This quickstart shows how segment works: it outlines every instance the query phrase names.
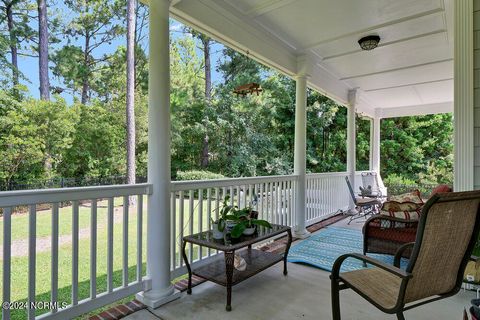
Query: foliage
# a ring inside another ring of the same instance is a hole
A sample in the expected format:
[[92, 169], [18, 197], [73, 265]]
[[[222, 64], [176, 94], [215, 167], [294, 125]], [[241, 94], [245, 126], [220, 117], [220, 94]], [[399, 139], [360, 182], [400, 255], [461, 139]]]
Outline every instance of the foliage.
[[202, 180], [219, 179], [224, 178], [224, 176], [220, 174], [208, 171], [198, 170], [192, 170], [190, 171], [178, 171], [176, 175], [176, 180], [182, 181], [187, 180]]
[[71, 146], [74, 127], [75, 115], [66, 105], [65, 101], [60, 98], [50, 102], [33, 99], [13, 103], [12, 99], [8, 99], [4, 95], [0, 95], [0, 101], [5, 102], [10, 102], [8, 110], [0, 111], [0, 180], [7, 185], [12, 179], [19, 180], [29, 180], [41, 178], [50, 178], [52, 173], [63, 161], [64, 152]]
[[393, 173], [408, 179], [423, 183], [444, 183], [451, 184], [453, 180], [453, 120], [451, 114], [438, 114], [436, 115], [430, 115], [387, 119], [383, 119], [381, 123], [381, 151], [382, 155], [381, 160], [381, 164], [382, 176], [386, 177]]
[[242, 209], [233, 209], [230, 214], [226, 216], [227, 220], [235, 222], [235, 225], [230, 232], [231, 238], [239, 238], [247, 228], [251, 228], [257, 226], [261, 226], [267, 228], [272, 228], [271, 224], [267, 220], [257, 219], [253, 217], [253, 209], [250, 207], [246, 207]]

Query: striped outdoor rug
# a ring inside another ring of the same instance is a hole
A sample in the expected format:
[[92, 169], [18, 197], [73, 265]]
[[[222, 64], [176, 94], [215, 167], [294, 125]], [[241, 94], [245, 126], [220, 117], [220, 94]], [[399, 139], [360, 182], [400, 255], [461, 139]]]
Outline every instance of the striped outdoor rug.
[[[293, 262], [304, 263], [327, 271], [331, 271], [335, 260], [340, 256], [347, 253], [358, 253], [362, 254], [363, 244], [363, 236], [360, 230], [335, 227], [328, 227], [293, 246], [290, 250], [288, 257], [288, 262]], [[348, 258], [343, 264], [341, 270], [342, 272], [362, 269], [363, 265], [361, 261], [352, 258]], [[388, 264], [393, 264], [393, 256], [389, 255], [375, 254], [367, 254], [371, 257], [379, 260]], [[408, 262], [406, 259], [402, 259], [400, 268], [405, 269]]]

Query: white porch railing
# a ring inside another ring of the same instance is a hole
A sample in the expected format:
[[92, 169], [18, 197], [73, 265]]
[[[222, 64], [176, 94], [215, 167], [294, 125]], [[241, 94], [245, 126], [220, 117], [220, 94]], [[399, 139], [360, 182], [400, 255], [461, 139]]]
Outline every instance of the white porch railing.
[[335, 173], [329, 173], [307, 174], [306, 185], [306, 226], [310, 225], [325, 219], [339, 211], [348, 209], [350, 196], [345, 180], [349, 173], [343, 172], [337, 172]]
[[[272, 223], [280, 224], [293, 225], [295, 220], [294, 210], [295, 190], [297, 177], [293, 175], [287, 176], [277, 176], [227, 179], [198, 181], [188, 181], [172, 182], [171, 195], [171, 255], [170, 260], [172, 275], [172, 279], [186, 273], [185, 264], [181, 255], [181, 243], [183, 236], [210, 229], [212, 218], [217, 220], [222, 200], [229, 196], [229, 203], [237, 205], [241, 208], [247, 205], [253, 205], [254, 209], [259, 212], [259, 218], [264, 219]], [[186, 250], [189, 261], [196, 264], [217, 252], [197, 246], [191, 245]]]
[[[35, 319], [36, 310], [33, 308], [37, 293], [36, 287], [38, 273], [50, 270], [50, 304], [47, 309], [52, 311], [41, 315], [36, 319], [65, 319], [75, 317], [143, 290], [142, 270], [143, 196], [149, 193], [150, 186], [146, 183], [136, 185], [126, 185], [57, 189], [0, 192], [0, 207], [3, 211], [3, 302], [10, 302], [12, 289], [16, 284], [12, 282], [12, 274], [19, 271], [16, 265], [12, 265], [12, 212], [17, 206], [28, 207], [28, 298], [25, 305], [24, 318]], [[67, 262], [71, 269], [71, 281], [66, 285], [71, 287], [68, 301], [59, 300], [59, 291], [66, 288], [59, 288], [59, 272], [67, 272], [64, 265], [59, 269], [59, 241], [60, 235], [59, 220], [69, 219], [71, 223], [71, 260]], [[37, 208], [38, 204], [51, 204], [51, 230], [50, 239], [51, 251], [50, 265], [39, 265], [36, 260], [39, 254], [37, 250]], [[79, 287], [80, 218], [85, 219], [84, 214], [89, 215], [90, 223], [87, 233], [89, 237], [89, 256], [82, 256], [81, 259], [89, 259], [90, 264], [88, 290], [88, 297], [84, 299], [85, 285]], [[97, 237], [105, 234], [99, 233], [98, 216], [100, 212], [106, 215], [106, 241], [107, 251], [106, 256], [98, 256]], [[116, 219], [121, 221], [121, 239], [115, 239], [115, 243], [122, 243], [120, 252], [114, 251], [114, 227], [116, 218], [114, 200], [118, 197], [122, 198], [123, 209]], [[129, 239], [129, 218], [132, 214], [129, 209], [128, 201], [130, 196], [136, 196], [137, 205], [135, 233], [136, 239]], [[97, 263], [101, 259], [106, 259], [106, 286], [97, 286]], [[130, 242], [136, 242], [135, 258], [136, 262], [135, 275], [129, 274], [129, 266], [128, 259]], [[114, 269], [114, 259], [121, 262], [121, 281]], [[10, 319], [12, 310], [4, 307], [2, 311], [2, 319], [6, 320]], [[66, 202], [72, 202], [67, 217], [61, 216], [66, 214], [60, 205]], [[90, 211], [80, 213], [83, 202], [90, 204]], [[101, 199], [107, 210], [98, 208]], [[48, 301], [41, 301], [45, 306]]]

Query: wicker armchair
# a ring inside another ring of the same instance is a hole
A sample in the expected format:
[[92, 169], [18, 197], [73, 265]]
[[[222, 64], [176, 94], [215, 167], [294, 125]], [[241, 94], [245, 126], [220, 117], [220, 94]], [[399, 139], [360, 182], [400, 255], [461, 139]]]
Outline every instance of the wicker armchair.
[[[363, 227], [363, 254], [372, 253], [389, 254], [394, 255], [399, 248], [406, 243], [415, 241], [418, 224], [418, 220], [405, 219], [398, 217], [394, 217], [380, 214], [372, 217], [366, 221]], [[440, 192], [450, 192], [453, 190], [447, 185], [438, 185], [432, 192], [431, 196]], [[418, 196], [422, 204], [408, 202], [396, 204], [401, 206], [408, 205], [406, 206], [414, 205], [420, 213], [423, 202], [420, 197], [420, 192], [416, 190], [412, 192], [418, 192]], [[404, 250], [403, 256], [407, 258], [410, 256], [411, 249]], [[387, 201], [384, 205], [391, 203], [395, 203], [395, 201]], [[394, 196], [393, 199], [400, 196]]]
[[[419, 222], [416, 241], [403, 246], [396, 252], [394, 266], [389, 265], [366, 256], [354, 253], [340, 256], [334, 264], [331, 276], [332, 304], [333, 320], [340, 320], [339, 291], [348, 288], [352, 289], [385, 313], [396, 314], [399, 320], [404, 320], [404, 311], [429, 302], [452, 296], [460, 290], [463, 276], [466, 266], [474, 247], [480, 231], [480, 190], [470, 192], [448, 193], [434, 195], [424, 206]], [[371, 265], [373, 267], [349, 272], [340, 272], [341, 265], [348, 258], [358, 259]], [[399, 269], [400, 258], [406, 248], [412, 248], [412, 254], [406, 270]]]
[[[368, 219], [363, 226], [363, 254], [372, 253], [389, 254], [394, 255], [400, 247], [406, 243], [414, 242], [416, 237], [418, 221], [405, 220], [405, 219], [381, 215], [375, 215]], [[408, 258], [410, 255], [411, 249], [404, 250], [403, 256]]]

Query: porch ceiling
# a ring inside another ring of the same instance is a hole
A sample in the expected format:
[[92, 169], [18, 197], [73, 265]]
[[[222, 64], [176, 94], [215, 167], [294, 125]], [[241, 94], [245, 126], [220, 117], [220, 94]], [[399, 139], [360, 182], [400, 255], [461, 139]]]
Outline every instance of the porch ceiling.
[[[453, 0], [375, 0], [363, 1], [341, 0], [173, 0], [170, 11], [174, 17], [205, 32], [220, 41], [242, 52], [249, 51], [251, 56], [292, 76], [299, 72], [298, 61], [305, 56], [310, 63], [310, 72], [309, 86], [322, 92], [344, 104], [348, 102], [348, 89], [359, 88], [360, 92], [359, 111], [371, 116], [376, 115], [384, 117], [399, 115], [449, 112], [453, 110]], [[372, 51], [362, 51], [357, 42], [360, 37], [376, 33], [381, 37], [380, 46]]]

